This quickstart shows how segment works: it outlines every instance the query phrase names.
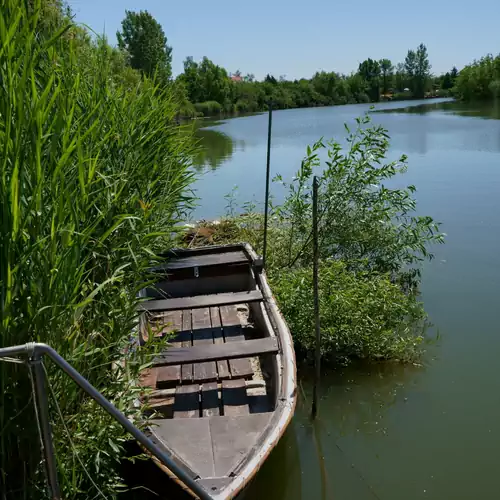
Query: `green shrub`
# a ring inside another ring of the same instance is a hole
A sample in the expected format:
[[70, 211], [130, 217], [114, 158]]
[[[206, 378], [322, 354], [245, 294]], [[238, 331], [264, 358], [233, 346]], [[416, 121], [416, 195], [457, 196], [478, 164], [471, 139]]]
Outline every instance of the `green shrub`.
[[194, 105], [196, 111], [203, 114], [203, 116], [213, 116], [218, 115], [222, 113], [223, 109], [222, 105], [216, 101], [206, 101], [208, 102], [196, 103]]
[[[136, 320], [136, 292], [157, 250], [170, 245], [170, 233], [190, 200], [183, 194], [191, 179], [191, 137], [174, 124], [177, 109], [168, 93], [162, 92], [149, 80], [125, 82], [114, 70], [113, 51], [102, 41], [94, 41], [62, 15], [47, 23], [39, 2], [6, 1], [0, 11], [0, 162], [1, 229], [0, 234], [0, 347], [40, 340], [52, 346], [132, 418], [139, 416], [131, 403], [136, 396], [135, 377], [143, 360], [133, 352], [126, 370], [120, 364]], [[97, 482], [105, 498], [113, 498], [121, 482], [116, 470], [126, 436], [120, 426], [111, 421], [68, 380], [48, 362], [49, 380], [69, 431], [68, 436], [52, 407], [58, 466], [64, 498], [92, 498], [98, 495], [93, 483]], [[26, 366], [0, 363], [0, 448], [1, 489], [5, 498], [42, 498], [38, 439], [32, 408]]]
[[[322, 355], [326, 360], [345, 361], [354, 358], [374, 360], [388, 359], [404, 361], [414, 361], [420, 352], [425, 315], [422, 304], [418, 302], [413, 294], [406, 294], [386, 276], [366, 271], [358, 272], [350, 271], [347, 263], [340, 261], [327, 261], [320, 266], [319, 273], [321, 340]], [[315, 344], [315, 332], [314, 327], [312, 269], [309, 267], [271, 272], [271, 286], [294, 337], [297, 348], [306, 359], [312, 360]]]
[[406, 91], [408, 92], [399, 92], [393, 94], [392, 99], [393, 100], [408, 100], [413, 98], [413, 93], [410, 91]]

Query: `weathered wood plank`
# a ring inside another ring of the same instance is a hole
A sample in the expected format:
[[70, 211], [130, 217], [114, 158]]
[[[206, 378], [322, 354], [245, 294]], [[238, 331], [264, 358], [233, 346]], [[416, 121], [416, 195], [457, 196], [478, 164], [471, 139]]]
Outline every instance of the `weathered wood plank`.
[[156, 387], [158, 371], [161, 369], [159, 368], [147, 368], [140, 373], [139, 380], [139, 385], [143, 387], [149, 387], [154, 388]]
[[202, 416], [207, 417], [220, 415], [220, 408], [218, 392], [218, 387], [217, 382], [211, 382], [202, 384], [201, 389], [201, 400]]
[[156, 420], [151, 428], [152, 433], [159, 441], [163, 443], [191, 468], [195, 475], [209, 478], [214, 477], [214, 460], [211, 439], [209, 418], [193, 418], [177, 419], [162, 419]]
[[160, 311], [166, 311], [188, 309], [195, 309], [220, 306], [225, 305], [254, 302], [263, 300], [262, 293], [258, 290], [250, 290], [252, 291], [225, 293], [175, 298], [152, 300], [141, 302], [139, 307], [149, 312]]
[[[182, 347], [187, 348], [192, 346], [192, 331], [191, 310], [184, 310], [182, 313], [182, 329], [185, 334], [182, 341]], [[183, 364], [181, 367], [181, 373], [182, 383], [191, 383], [193, 380], [193, 364]]]
[[209, 360], [205, 359], [206, 348], [209, 350], [219, 346], [214, 346], [211, 326], [210, 311], [208, 308], [192, 310], [192, 319], [193, 347], [189, 349], [184, 349], [182, 354], [177, 349], [168, 351], [163, 355], [162, 353], [162, 358], [165, 356], [172, 361], [176, 356], [188, 363], [195, 363], [193, 366], [193, 377], [194, 381], [207, 382], [217, 380], [217, 369], [215, 360]]
[[[175, 366], [165, 366], [158, 369], [156, 381], [156, 387], [163, 388], [174, 386], [180, 382], [181, 378], [181, 365]], [[172, 311], [164, 314], [163, 319], [164, 328], [163, 329], [163, 334], [168, 334], [172, 332], [181, 330], [182, 326], [182, 311]], [[174, 338], [170, 341], [173, 348], [182, 344]]]
[[169, 271], [188, 268], [213, 266], [216, 265], [226, 265], [246, 263], [250, 263], [250, 261], [243, 251], [231, 251], [227, 252], [201, 255], [181, 256], [172, 258], [167, 263], [153, 268], [154, 271]]
[[[220, 314], [223, 328], [224, 336], [226, 343], [233, 342], [240, 342], [245, 340], [242, 329], [236, 306], [222, 306], [220, 309]], [[253, 370], [250, 359], [246, 358], [239, 359], [231, 359], [229, 362], [229, 366], [232, 378], [251, 378], [253, 375]]]
[[218, 477], [230, 476], [239, 463], [247, 457], [249, 453], [253, 452], [260, 436], [265, 430], [273, 413], [264, 413], [260, 414], [246, 415], [235, 418], [225, 416], [198, 420], [208, 420], [210, 424], [210, 432], [215, 469], [215, 476]]
[[[225, 343], [224, 342], [223, 332], [219, 312], [219, 308], [214, 307], [210, 309], [212, 328], [212, 333], [214, 341], [216, 345]], [[230, 378], [230, 374], [229, 365], [227, 360], [217, 361], [217, 366], [218, 376], [219, 380]]]
[[[190, 348], [170, 348], [155, 359], [153, 365], [156, 366], [168, 366], [189, 363], [195, 363], [194, 368], [194, 380], [206, 380], [197, 376], [198, 365], [213, 364], [213, 368], [210, 366], [210, 371], [216, 379], [217, 373], [215, 361], [227, 359], [232, 360], [240, 358], [245, 358], [267, 354], [275, 354], [279, 352], [278, 343], [276, 337], [269, 337], [261, 339], [253, 339], [240, 342], [230, 342], [222, 344], [213, 344], [213, 340], [211, 337], [211, 329], [205, 329], [197, 331], [193, 331], [194, 339], [194, 346]], [[198, 334], [203, 337], [197, 337]]]
[[222, 383], [222, 398], [224, 415], [229, 416], [234, 416], [249, 415], [249, 408], [245, 380], [243, 379], [233, 379], [231, 380], [224, 380]]
[[199, 392], [199, 384], [189, 385], [179, 386], [176, 391], [174, 406], [174, 418], [192, 418], [199, 417], [200, 413]]

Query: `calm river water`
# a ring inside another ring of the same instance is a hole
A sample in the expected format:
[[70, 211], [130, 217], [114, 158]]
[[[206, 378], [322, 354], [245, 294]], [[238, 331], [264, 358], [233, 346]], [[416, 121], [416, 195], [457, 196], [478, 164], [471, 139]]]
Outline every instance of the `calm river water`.
[[[448, 243], [435, 249], [436, 259], [424, 267], [422, 295], [438, 340], [429, 347], [421, 367], [384, 366], [357, 368], [323, 374], [320, 416], [314, 425], [308, 421], [310, 386], [307, 376], [302, 376], [302, 389], [296, 415], [288, 432], [252, 484], [246, 499], [334, 499], [339, 500], [500, 499], [499, 467], [500, 441], [500, 376], [497, 371], [500, 348], [500, 206], [500, 119], [500, 106], [480, 107], [440, 101], [381, 103], [371, 118], [388, 129], [391, 137], [391, 155], [408, 154], [410, 170], [396, 182], [417, 185], [418, 211], [442, 221]], [[194, 217], [214, 218], [224, 214], [226, 202], [224, 196], [237, 184], [236, 200], [263, 200], [267, 133], [266, 114], [228, 120], [199, 132], [207, 151], [199, 158], [201, 177], [196, 186], [201, 201]], [[300, 164], [306, 147], [321, 137], [342, 139], [345, 135], [344, 122], [350, 123], [370, 108], [366, 104], [323, 108], [280, 111], [273, 113], [272, 171], [289, 180]], [[273, 186], [273, 193], [278, 199], [282, 193]]]

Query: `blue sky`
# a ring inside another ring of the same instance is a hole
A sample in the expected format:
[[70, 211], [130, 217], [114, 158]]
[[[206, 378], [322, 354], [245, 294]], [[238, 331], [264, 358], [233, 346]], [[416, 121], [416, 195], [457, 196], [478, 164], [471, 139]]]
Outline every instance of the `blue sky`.
[[291, 79], [310, 76], [319, 69], [348, 73], [356, 69], [359, 63], [368, 57], [376, 59], [387, 57], [395, 63], [404, 60], [408, 48], [415, 48], [421, 41], [427, 45], [434, 74], [441, 73], [456, 65], [459, 69], [469, 62], [486, 54], [500, 52], [500, 0], [477, 0], [473, 2], [461, 0], [422, 0], [418, 2], [399, 0], [374, 1], [370, 0], [287, 0], [142, 0], [69, 0], [77, 21], [86, 24], [99, 33], [106, 32], [111, 43], [116, 43], [115, 33], [119, 29], [126, 10], [148, 10], [161, 24], [173, 49], [173, 74], [182, 72], [184, 58], [191, 56], [198, 60], [206, 56], [232, 73], [238, 69], [245, 73], [253, 73], [259, 80], [269, 73]]

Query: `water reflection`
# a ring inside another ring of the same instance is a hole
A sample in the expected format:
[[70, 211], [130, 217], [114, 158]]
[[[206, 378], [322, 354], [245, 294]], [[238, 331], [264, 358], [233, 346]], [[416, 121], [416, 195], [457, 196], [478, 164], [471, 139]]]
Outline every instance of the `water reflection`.
[[296, 411], [292, 423], [279, 444], [264, 465], [245, 496], [246, 500], [259, 500], [263, 498], [272, 498], [276, 500], [292, 500], [346, 498], [354, 498], [358, 500], [372, 500], [377, 497], [372, 479], [365, 469], [365, 465], [354, 452], [361, 441], [370, 443], [371, 453], [364, 452], [362, 457], [370, 459], [374, 448], [383, 443], [387, 436], [388, 420], [396, 418], [422, 397], [418, 389], [418, 378], [424, 371], [422, 367], [380, 364], [368, 366], [364, 365], [352, 366], [340, 372], [323, 372], [320, 388], [320, 409], [318, 418], [312, 422], [310, 418], [312, 387], [311, 372], [302, 370], [300, 374], [300, 388]]
[[194, 165], [199, 169], [207, 168], [214, 170], [221, 166], [223, 163], [231, 158], [235, 150], [244, 150], [245, 142], [242, 140], [234, 140], [229, 136], [219, 131], [209, 128], [200, 128], [195, 131], [195, 138], [198, 142], [200, 148], [199, 152], [194, 159]]
[[431, 112], [440, 111], [456, 115], [468, 117], [473, 117], [489, 119], [500, 119], [500, 98], [492, 102], [480, 102], [466, 103], [458, 101], [433, 102], [415, 105], [404, 106], [378, 110], [373, 113], [403, 113], [423, 115]]

